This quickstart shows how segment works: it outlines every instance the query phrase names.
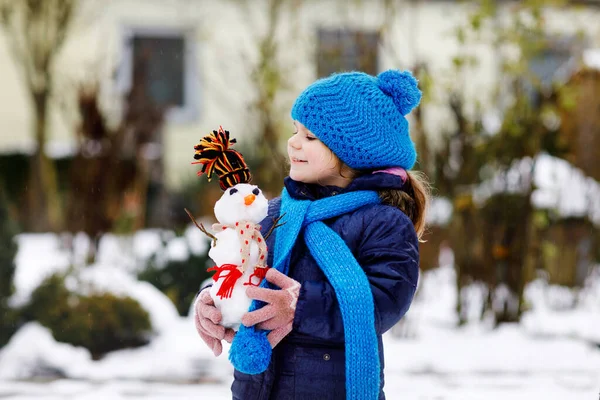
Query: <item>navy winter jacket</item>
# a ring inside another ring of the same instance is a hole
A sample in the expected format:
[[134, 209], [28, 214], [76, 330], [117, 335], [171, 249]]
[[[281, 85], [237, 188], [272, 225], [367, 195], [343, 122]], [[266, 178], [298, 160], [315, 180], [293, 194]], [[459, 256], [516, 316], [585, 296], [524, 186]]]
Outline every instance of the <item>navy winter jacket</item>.
[[[274, 349], [270, 366], [263, 374], [248, 375], [235, 370], [232, 391], [234, 400], [312, 400], [345, 399], [345, 372], [344, 329], [340, 309], [333, 289], [308, 250], [301, 235], [292, 250], [289, 276], [302, 284], [296, 310], [292, 332]], [[371, 285], [375, 307], [376, 330], [378, 334], [381, 371], [381, 386], [380, 399], [385, 399], [383, 391], [384, 380], [383, 375], [384, 361], [381, 335], [399, 321], [408, 310], [416, 289], [419, 270], [418, 241], [412, 222], [400, 209], [381, 204], [366, 206], [355, 211], [325, 222], [344, 240], [367, 275]], [[313, 200], [355, 190], [377, 190], [387, 188], [402, 188], [400, 177], [383, 173], [378, 173], [355, 178], [347, 188], [327, 187], [305, 184], [286, 178], [285, 186], [292, 197]], [[268, 217], [262, 224], [263, 234], [271, 227], [273, 219], [279, 215], [280, 198], [270, 200]], [[267, 241], [270, 249], [274, 248], [274, 234]], [[269, 254], [269, 265], [272, 265], [272, 254]]]

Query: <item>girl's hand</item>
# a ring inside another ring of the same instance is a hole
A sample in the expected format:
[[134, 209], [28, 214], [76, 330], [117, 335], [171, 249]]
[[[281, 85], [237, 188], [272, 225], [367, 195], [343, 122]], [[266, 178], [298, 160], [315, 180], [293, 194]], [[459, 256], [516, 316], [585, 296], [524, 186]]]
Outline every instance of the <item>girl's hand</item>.
[[298, 298], [301, 285], [300, 283], [290, 278], [273, 268], [270, 268], [266, 275], [266, 280], [278, 286], [283, 290], [275, 290], [251, 286], [245, 291], [248, 297], [265, 302], [267, 305], [258, 310], [245, 314], [242, 318], [242, 323], [246, 326], [251, 326], [255, 325], [259, 329], [272, 331], [267, 336], [270, 343], [273, 348], [286, 336], [291, 332]]
[[230, 343], [232, 342], [235, 333], [231, 328], [226, 329], [219, 324], [222, 319], [222, 314], [215, 306], [208, 289], [201, 291], [195, 304], [195, 314], [194, 318], [197, 331], [200, 336], [213, 352], [215, 356], [219, 356], [222, 352], [222, 341], [223, 339]]

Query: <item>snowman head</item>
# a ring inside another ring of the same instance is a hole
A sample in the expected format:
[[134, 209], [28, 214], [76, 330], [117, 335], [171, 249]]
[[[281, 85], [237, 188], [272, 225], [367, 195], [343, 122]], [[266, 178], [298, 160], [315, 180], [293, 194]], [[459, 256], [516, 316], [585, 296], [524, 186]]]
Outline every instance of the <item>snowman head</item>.
[[239, 221], [250, 221], [257, 224], [267, 217], [268, 213], [268, 201], [262, 192], [257, 186], [245, 183], [241, 183], [227, 189], [221, 197], [216, 203], [214, 209], [216, 217], [220, 224], [233, 225]]
[[268, 202], [261, 190], [256, 185], [251, 185], [252, 175], [241, 153], [230, 147], [237, 141], [230, 137], [230, 132], [220, 127], [218, 131], [216, 130], [202, 138], [199, 144], [195, 146], [194, 164], [203, 164], [202, 170], [197, 175], [205, 174], [210, 182], [213, 172], [218, 175], [221, 189], [225, 192], [215, 205], [215, 215], [220, 224], [232, 225], [240, 221], [248, 221], [258, 224], [268, 215]]

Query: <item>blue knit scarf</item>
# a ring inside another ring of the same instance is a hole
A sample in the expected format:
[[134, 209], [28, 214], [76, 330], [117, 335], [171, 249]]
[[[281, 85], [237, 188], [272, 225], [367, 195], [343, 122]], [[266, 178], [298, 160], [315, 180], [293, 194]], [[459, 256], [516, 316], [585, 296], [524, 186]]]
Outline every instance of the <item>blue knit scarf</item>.
[[[346, 362], [346, 383], [347, 399], [362, 400], [378, 399], [380, 389], [380, 371], [377, 335], [375, 329], [374, 304], [370, 285], [366, 275], [343, 240], [322, 221], [356, 210], [363, 206], [380, 202], [377, 193], [372, 191], [357, 191], [313, 201], [293, 199], [284, 188], [281, 198], [281, 211], [283, 226], [276, 228], [273, 267], [287, 275], [289, 271], [290, 254], [300, 233], [304, 229], [304, 238], [310, 252], [334, 289], [340, 308], [344, 325]], [[257, 331], [253, 327], [247, 328], [242, 325], [235, 337], [231, 347], [229, 357], [235, 368], [243, 373], [254, 374], [264, 372], [268, 367], [271, 356], [271, 348], [265, 336], [269, 332]], [[262, 305], [255, 300], [250, 307], [251, 312]], [[266, 279], [261, 286], [267, 286]]]

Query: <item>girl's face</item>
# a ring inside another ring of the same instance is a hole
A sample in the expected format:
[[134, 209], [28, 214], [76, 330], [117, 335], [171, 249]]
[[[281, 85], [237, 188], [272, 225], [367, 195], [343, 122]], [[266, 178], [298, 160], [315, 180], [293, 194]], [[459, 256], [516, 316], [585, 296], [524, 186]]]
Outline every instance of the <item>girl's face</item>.
[[346, 187], [351, 181], [351, 177], [345, 177], [340, 174], [340, 169], [341, 161], [335, 156], [331, 150], [327, 147], [311, 132], [302, 124], [298, 121], [294, 121], [295, 131], [288, 141], [287, 150], [291, 166], [289, 175], [293, 180], [313, 184], [319, 184], [323, 186], [327, 186], [331, 185], [341, 187]]

